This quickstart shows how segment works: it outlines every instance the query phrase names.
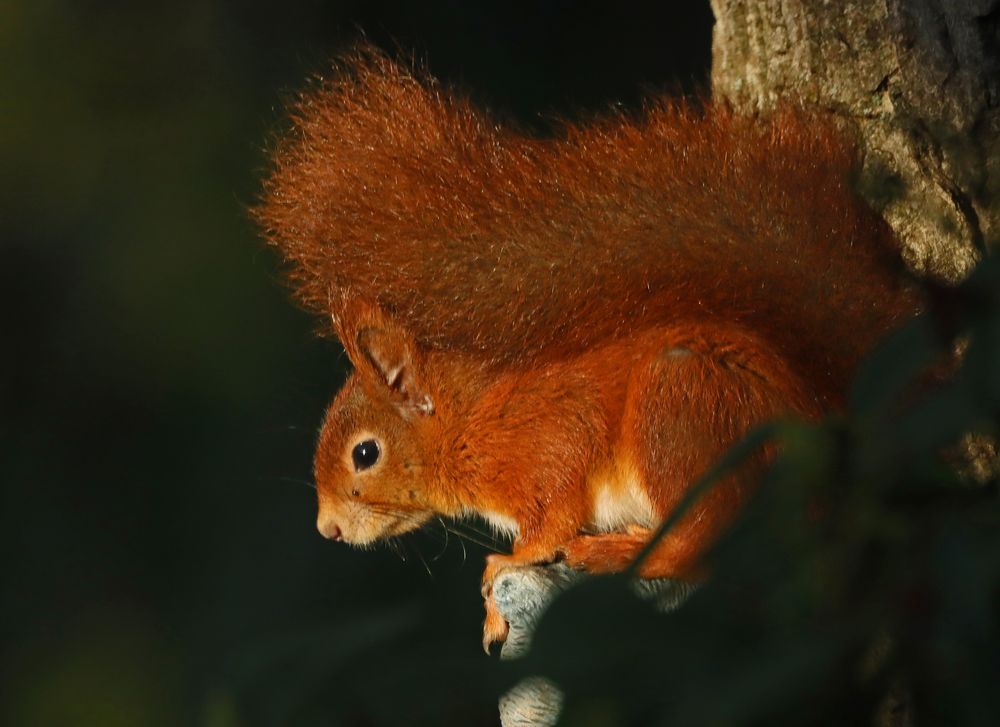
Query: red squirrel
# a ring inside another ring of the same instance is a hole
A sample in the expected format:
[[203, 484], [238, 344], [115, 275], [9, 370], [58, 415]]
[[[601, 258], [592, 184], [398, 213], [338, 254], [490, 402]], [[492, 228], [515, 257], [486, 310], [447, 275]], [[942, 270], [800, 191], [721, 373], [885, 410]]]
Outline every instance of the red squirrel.
[[[512, 538], [512, 554], [489, 556], [483, 580], [487, 611], [483, 645], [505, 638], [507, 626], [490, 599], [490, 583], [505, 566], [563, 561], [594, 573], [624, 570], [695, 480], [736, 440], [758, 423], [784, 415], [813, 420], [841, 407], [856, 364], [879, 337], [918, 309], [916, 297], [903, 281], [894, 237], [885, 222], [859, 200], [851, 187], [858, 154], [841, 133], [815, 115], [785, 109], [765, 118], [742, 117], [724, 106], [655, 99], [638, 115], [620, 114], [582, 126], [566, 125], [551, 139], [526, 136], [491, 119], [462, 96], [370, 49], [360, 49], [293, 105], [291, 131], [279, 142], [256, 216], [285, 259], [299, 302], [330, 320], [355, 369], [325, 414], [315, 459], [319, 531], [328, 538], [362, 546], [418, 528], [432, 517], [478, 515]], [[766, 451], [703, 495], [642, 563], [644, 577], [697, 577], [700, 555], [738, 511], [771, 453]]]

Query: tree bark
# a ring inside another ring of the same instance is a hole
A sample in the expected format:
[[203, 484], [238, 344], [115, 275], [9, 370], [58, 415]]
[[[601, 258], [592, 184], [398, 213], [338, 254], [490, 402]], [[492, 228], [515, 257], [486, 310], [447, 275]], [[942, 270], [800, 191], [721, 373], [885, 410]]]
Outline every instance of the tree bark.
[[749, 112], [766, 110], [783, 101], [828, 111], [853, 128], [863, 148], [862, 192], [885, 217], [903, 243], [905, 260], [914, 271], [955, 282], [966, 275], [989, 242], [1000, 237], [1000, 20], [1000, 0], [844, 0], [820, 2], [805, 0], [711, 0], [715, 18], [712, 79], [713, 95]]

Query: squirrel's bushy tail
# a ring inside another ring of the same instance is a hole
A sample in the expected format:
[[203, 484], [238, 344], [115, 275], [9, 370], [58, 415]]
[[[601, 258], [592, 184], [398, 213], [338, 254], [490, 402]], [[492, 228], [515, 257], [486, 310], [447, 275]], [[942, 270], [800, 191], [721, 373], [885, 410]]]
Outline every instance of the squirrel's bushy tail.
[[496, 123], [466, 101], [366, 48], [346, 59], [331, 80], [322, 81], [292, 108], [293, 131], [278, 146], [257, 217], [288, 262], [298, 297], [310, 310], [337, 317], [345, 302], [358, 298], [375, 301], [428, 348], [474, 352], [507, 366], [530, 364], [542, 357], [568, 355], [606, 339], [661, 322], [718, 319], [743, 323], [766, 338], [812, 382], [821, 398], [837, 399], [859, 358], [893, 323], [914, 311], [913, 297], [903, 288], [892, 234], [884, 222], [858, 200], [851, 187], [856, 154], [850, 144], [817, 117], [787, 110], [764, 119], [741, 117], [724, 108], [695, 109], [674, 101], [655, 102], [635, 118], [618, 115], [585, 127], [566, 127], [557, 139], [530, 139]]

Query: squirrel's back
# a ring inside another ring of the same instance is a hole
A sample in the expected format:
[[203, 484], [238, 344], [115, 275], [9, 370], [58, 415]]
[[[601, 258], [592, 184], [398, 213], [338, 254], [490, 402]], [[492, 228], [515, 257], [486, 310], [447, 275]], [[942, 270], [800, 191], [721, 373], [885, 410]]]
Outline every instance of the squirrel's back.
[[763, 119], [742, 117], [720, 106], [696, 109], [679, 102], [657, 101], [636, 117], [620, 115], [583, 127], [568, 126], [557, 139], [530, 138], [505, 128], [429, 79], [418, 77], [369, 49], [352, 55], [334, 77], [303, 96], [293, 110], [293, 132], [279, 145], [258, 217], [288, 261], [299, 298], [309, 309], [338, 318], [347, 300], [375, 301], [427, 348], [473, 352], [504, 366], [530, 365], [541, 358], [571, 355], [602, 341], [661, 323], [721, 319], [743, 324], [765, 338], [814, 385], [818, 398], [838, 401], [861, 355], [892, 325], [915, 310], [914, 299], [903, 286], [893, 236], [884, 222], [860, 202], [851, 187], [856, 160], [853, 147], [828, 124], [802, 112], [784, 111]]

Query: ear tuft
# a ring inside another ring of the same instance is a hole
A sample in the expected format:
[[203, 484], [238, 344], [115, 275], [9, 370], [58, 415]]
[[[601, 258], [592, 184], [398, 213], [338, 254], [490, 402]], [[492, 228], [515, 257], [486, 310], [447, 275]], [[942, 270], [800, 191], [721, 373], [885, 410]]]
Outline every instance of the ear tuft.
[[375, 392], [389, 398], [404, 417], [414, 414], [430, 415], [434, 413], [433, 400], [425, 384], [422, 353], [413, 338], [400, 326], [375, 307], [358, 304], [349, 311], [334, 320], [334, 325], [349, 357], [366, 385]]

